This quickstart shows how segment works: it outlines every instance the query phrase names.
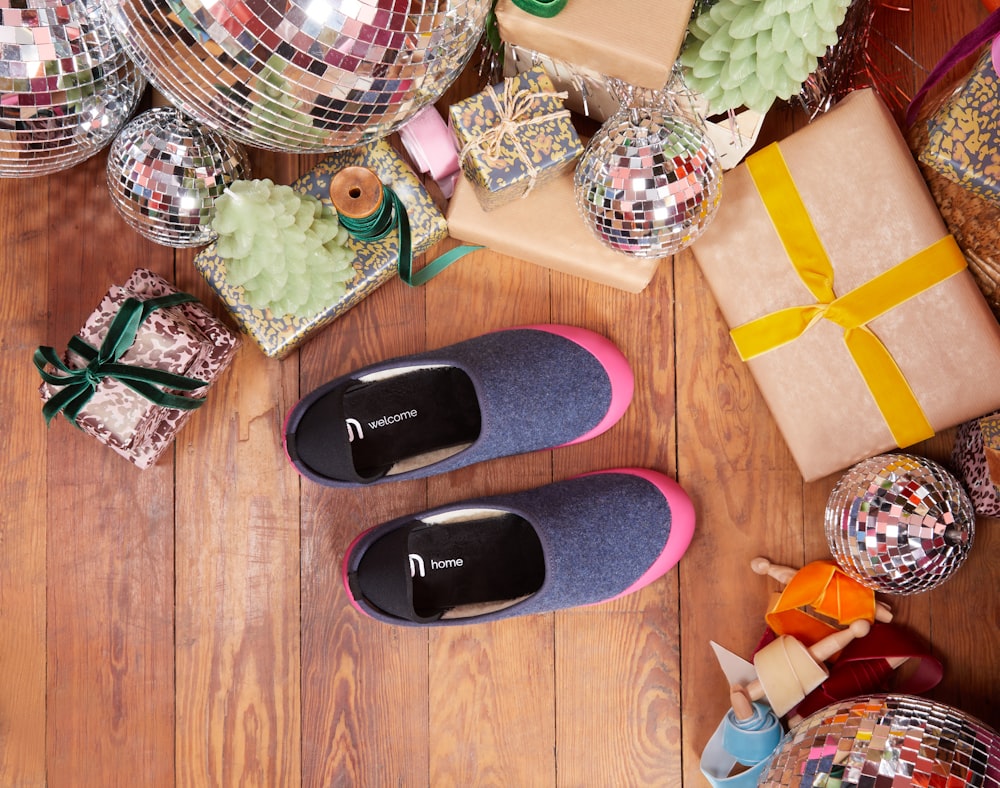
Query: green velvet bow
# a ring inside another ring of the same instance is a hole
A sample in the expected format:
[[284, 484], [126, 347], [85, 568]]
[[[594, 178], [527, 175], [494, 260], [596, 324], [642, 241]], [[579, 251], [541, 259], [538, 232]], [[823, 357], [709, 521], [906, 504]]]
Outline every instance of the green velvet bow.
[[[190, 411], [201, 406], [205, 399], [170, 393], [164, 389], [191, 392], [208, 384], [204, 381], [157, 369], [139, 367], [119, 362], [121, 357], [135, 341], [140, 326], [154, 310], [197, 300], [193, 296], [183, 293], [175, 293], [143, 301], [133, 298], [125, 299], [111, 325], [99, 349], [75, 335], [67, 345], [88, 362], [84, 368], [72, 369], [63, 362], [52, 347], [41, 346], [34, 353], [34, 364], [44, 382], [61, 389], [44, 404], [43, 413], [47, 424], [60, 412], [75, 425], [79, 413], [94, 394], [101, 381], [106, 378], [116, 379], [158, 406]], [[50, 365], [63, 374], [52, 373], [45, 368]]]

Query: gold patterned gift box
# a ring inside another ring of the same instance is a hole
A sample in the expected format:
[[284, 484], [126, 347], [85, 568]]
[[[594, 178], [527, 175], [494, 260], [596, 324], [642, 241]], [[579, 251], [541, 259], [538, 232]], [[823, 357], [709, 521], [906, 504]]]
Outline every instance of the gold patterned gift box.
[[[62, 385], [42, 384], [40, 394], [47, 404], [73, 393], [73, 385], [81, 389], [93, 385], [92, 392], [73, 419], [78, 427], [143, 469], [153, 465], [173, 441], [177, 432], [189, 418], [196, 403], [231, 362], [240, 345], [240, 338], [193, 298], [180, 293], [162, 278], [147, 269], [137, 269], [122, 286], [113, 285], [73, 340], [83, 340], [83, 345], [72, 343], [62, 359], [65, 369], [46, 368], [67, 383]], [[134, 339], [125, 346], [126, 339], [109, 340], [121, 344], [124, 352], [110, 360], [102, 357], [112, 352], [105, 341], [121, 322], [122, 311], [135, 308]], [[176, 391], [167, 383], [150, 383], [134, 376], [144, 371], [177, 375], [190, 379], [190, 390]], [[188, 409], [163, 406], [139, 392], [144, 388], [153, 398], [163, 394], [189, 400]], [[141, 313], [137, 301], [149, 305], [169, 296], [179, 296], [188, 300]], [[94, 374], [74, 379], [66, 370], [87, 370]], [[98, 354], [90, 363], [81, 353], [88, 353], [87, 345]], [[121, 375], [106, 374], [113, 366]], [[68, 417], [72, 403], [63, 411]]]
[[543, 69], [535, 68], [506, 79], [502, 83], [452, 105], [449, 110], [450, 123], [459, 145], [463, 173], [472, 184], [484, 210], [492, 210], [521, 197], [570, 168], [582, 152], [581, 143], [560, 95]]
[[947, 230], [889, 110], [870, 89], [849, 94], [830, 112], [780, 142], [754, 154], [727, 175], [725, 198], [713, 223], [692, 248], [734, 339], [805, 479], [811, 481], [843, 469], [867, 457], [916, 443], [934, 433], [1000, 408], [1000, 328], [967, 269], [963, 256]]
[[1000, 87], [990, 48], [987, 48], [963, 83], [957, 87], [927, 122], [927, 142], [919, 153], [919, 160], [971, 192], [989, 200], [1000, 203]]
[[[196, 256], [194, 264], [233, 315], [240, 328], [252, 338], [265, 355], [274, 358], [282, 358], [319, 330], [353, 307], [395, 276], [397, 271], [397, 235], [394, 231], [380, 241], [347, 240], [347, 246], [354, 251], [354, 278], [348, 282], [344, 296], [313, 316], [275, 315], [270, 310], [255, 308], [248, 304], [242, 287], [231, 284], [226, 277], [226, 262], [217, 254], [214, 243]], [[312, 195], [333, 209], [328, 189], [334, 176], [347, 166], [364, 166], [375, 172], [383, 183], [394, 191], [406, 208], [410, 225], [413, 254], [420, 254], [447, 236], [447, 224], [445, 218], [416, 176], [397, 151], [384, 139], [364, 146], [334, 153], [292, 184], [294, 190]]]

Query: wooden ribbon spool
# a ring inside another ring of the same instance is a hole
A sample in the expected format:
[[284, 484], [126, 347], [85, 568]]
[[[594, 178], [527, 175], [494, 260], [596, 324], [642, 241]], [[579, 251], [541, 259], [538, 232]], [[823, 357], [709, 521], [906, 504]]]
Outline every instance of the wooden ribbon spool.
[[353, 219], [363, 219], [373, 215], [382, 208], [383, 196], [383, 185], [378, 176], [370, 169], [360, 166], [349, 166], [338, 172], [330, 183], [330, 198], [338, 214]]

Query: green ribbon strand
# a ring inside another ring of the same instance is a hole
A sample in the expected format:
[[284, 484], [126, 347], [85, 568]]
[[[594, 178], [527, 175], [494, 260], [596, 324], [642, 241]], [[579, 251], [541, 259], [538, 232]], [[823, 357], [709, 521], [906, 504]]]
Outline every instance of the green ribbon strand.
[[398, 270], [400, 278], [408, 285], [414, 287], [423, 285], [457, 260], [483, 247], [467, 245], [458, 247], [440, 256], [414, 273], [411, 234], [410, 226], [406, 208], [393, 190], [383, 184], [383, 198], [378, 209], [368, 216], [357, 218], [340, 215], [339, 220], [352, 237], [360, 241], [380, 241], [394, 230], [398, 230]]
[[554, 17], [564, 9], [569, 0], [513, 0], [514, 5], [528, 13], [539, 17], [548, 18]]
[[[134, 343], [140, 326], [154, 310], [197, 300], [193, 296], [183, 293], [175, 293], [143, 301], [131, 297], [125, 300], [111, 324], [100, 348], [96, 348], [77, 336], [71, 338], [68, 348], [88, 361], [86, 367], [75, 369], [67, 366], [52, 347], [40, 346], [34, 353], [33, 361], [43, 381], [61, 389], [44, 404], [43, 413], [47, 425], [60, 412], [77, 427], [76, 419], [103, 379], [108, 378], [116, 379], [158, 406], [190, 411], [201, 406], [206, 398], [185, 397], [162, 390], [193, 391], [204, 386], [208, 382], [157, 369], [144, 368], [118, 362], [120, 358]], [[50, 365], [62, 374], [56, 374], [46, 369]]]

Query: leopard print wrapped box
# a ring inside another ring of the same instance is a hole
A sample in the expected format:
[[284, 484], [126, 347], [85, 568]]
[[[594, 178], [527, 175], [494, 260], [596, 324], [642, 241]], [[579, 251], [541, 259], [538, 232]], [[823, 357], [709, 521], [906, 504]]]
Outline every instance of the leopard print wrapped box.
[[951, 462], [969, 493], [977, 515], [1000, 518], [1000, 411], [981, 418], [964, 423], [957, 429]]
[[[133, 343], [121, 357], [122, 364], [163, 370], [207, 382], [206, 386], [187, 393], [192, 397], [204, 397], [212, 383], [229, 365], [240, 345], [239, 337], [221, 322], [201, 303], [193, 301], [152, 311], [139, 328]], [[193, 412], [155, 405], [116, 379], [104, 378], [75, 420], [77, 426], [141, 468], [147, 468], [154, 464], [173, 441], [177, 433]], [[112, 286], [77, 334], [81, 339], [95, 347], [100, 346], [122, 304], [130, 297], [143, 301], [178, 292], [173, 286], [150, 270], [137, 269], [123, 285]], [[67, 366], [78, 370], [86, 363], [72, 352], [67, 352], [64, 359]], [[43, 400], [48, 400], [56, 391], [51, 385], [43, 383], [40, 390]]]

